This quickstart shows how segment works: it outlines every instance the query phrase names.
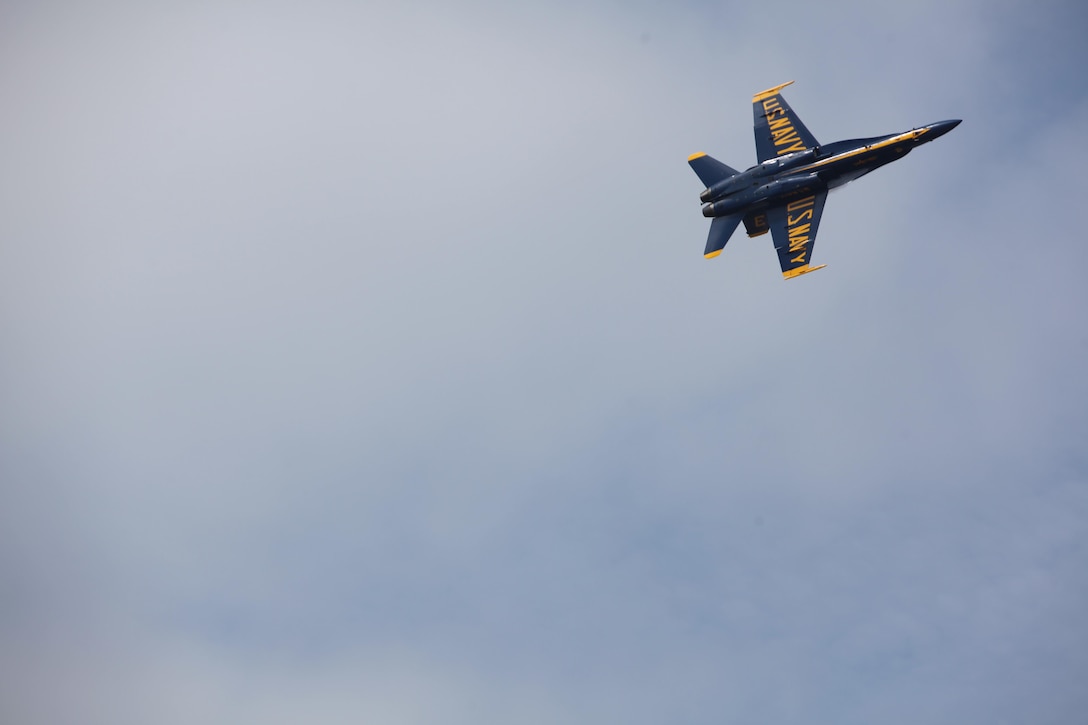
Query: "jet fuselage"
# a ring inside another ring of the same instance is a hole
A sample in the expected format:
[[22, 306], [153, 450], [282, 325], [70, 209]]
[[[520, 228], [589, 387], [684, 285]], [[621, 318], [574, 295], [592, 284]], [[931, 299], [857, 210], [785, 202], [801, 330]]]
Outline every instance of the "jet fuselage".
[[752, 95], [754, 138], [758, 165], [741, 172], [701, 151], [688, 157], [688, 163], [705, 187], [700, 195], [703, 216], [712, 218], [703, 257], [716, 258], [742, 222], [749, 237], [771, 234], [784, 279], [790, 279], [812, 272], [826, 265], [811, 265], [815, 239], [829, 190], [841, 186], [907, 154], [915, 147], [940, 137], [957, 126], [960, 120], [949, 120], [918, 127], [906, 132], [870, 138], [853, 139], [822, 145], [787, 103], [781, 92], [791, 81]]
[[959, 125], [960, 120], [950, 120], [927, 125], [902, 133], [872, 138], [846, 140], [793, 152], [768, 159], [764, 162], [706, 188], [699, 196], [704, 205], [701, 213], [706, 217], [722, 217], [742, 212], [751, 213], [841, 186], [882, 166], [903, 157], [915, 147], [933, 140]]

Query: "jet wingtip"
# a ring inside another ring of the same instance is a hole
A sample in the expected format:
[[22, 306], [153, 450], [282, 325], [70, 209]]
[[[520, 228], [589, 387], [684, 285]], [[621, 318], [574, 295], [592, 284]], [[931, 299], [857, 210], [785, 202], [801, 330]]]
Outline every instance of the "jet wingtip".
[[795, 81], [791, 80], [784, 83], [760, 92], [753, 96], [753, 104], [775, 95], [784, 88], [794, 83]]
[[799, 276], [825, 268], [828, 265], [824, 264], [812, 267], [806, 264], [805, 265], [789, 270], [783, 272], [783, 278], [788, 280]]

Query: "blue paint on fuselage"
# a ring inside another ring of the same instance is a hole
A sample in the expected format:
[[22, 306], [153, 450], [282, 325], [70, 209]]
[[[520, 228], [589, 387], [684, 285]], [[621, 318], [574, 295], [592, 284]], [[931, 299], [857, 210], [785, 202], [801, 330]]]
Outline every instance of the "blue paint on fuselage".
[[725, 216], [742, 212], [756, 212], [812, 194], [839, 187], [908, 154], [913, 148], [943, 135], [960, 123], [957, 119], [932, 124], [903, 133], [869, 138], [844, 140], [775, 157], [720, 182], [705, 190], [699, 198], [704, 202], [703, 215], [709, 217]]

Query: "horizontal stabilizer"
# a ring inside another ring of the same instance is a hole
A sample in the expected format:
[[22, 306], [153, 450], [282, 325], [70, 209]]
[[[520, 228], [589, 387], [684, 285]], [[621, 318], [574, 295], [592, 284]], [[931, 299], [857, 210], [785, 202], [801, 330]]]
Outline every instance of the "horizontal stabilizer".
[[737, 174], [738, 172], [725, 164], [704, 153], [700, 152], [690, 156], [688, 160], [689, 164], [706, 187], [708, 188], [721, 181]]
[[714, 218], [712, 221], [704, 254], [704, 258], [712, 258], [718, 256], [742, 220], [744, 214], [736, 214], [728, 216]]

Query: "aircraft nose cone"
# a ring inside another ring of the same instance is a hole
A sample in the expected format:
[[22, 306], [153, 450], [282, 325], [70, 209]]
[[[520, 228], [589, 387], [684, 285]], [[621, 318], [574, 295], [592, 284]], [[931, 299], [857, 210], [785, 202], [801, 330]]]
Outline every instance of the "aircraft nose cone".
[[933, 140], [949, 132], [961, 123], [961, 119], [956, 119], [952, 120], [948, 120], [932, 124], [929, 127], [930, 131], [928, 140]]

